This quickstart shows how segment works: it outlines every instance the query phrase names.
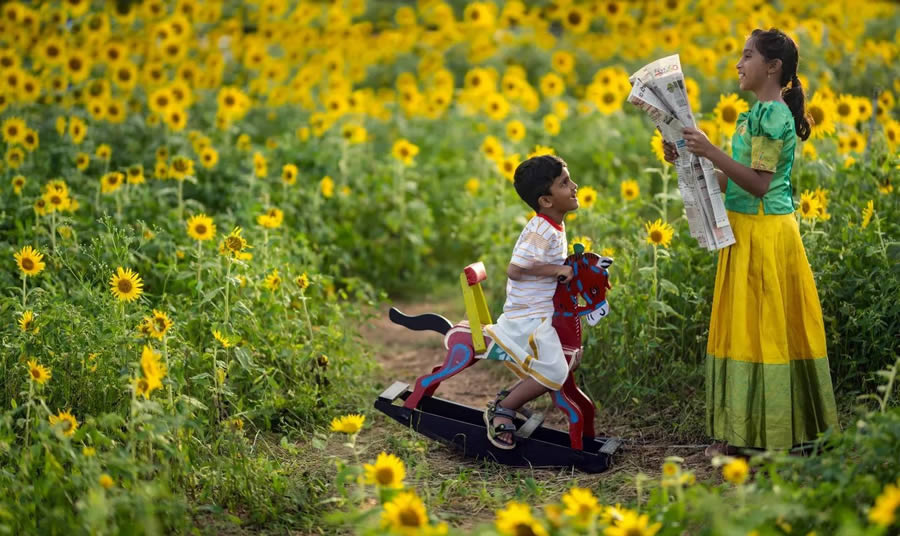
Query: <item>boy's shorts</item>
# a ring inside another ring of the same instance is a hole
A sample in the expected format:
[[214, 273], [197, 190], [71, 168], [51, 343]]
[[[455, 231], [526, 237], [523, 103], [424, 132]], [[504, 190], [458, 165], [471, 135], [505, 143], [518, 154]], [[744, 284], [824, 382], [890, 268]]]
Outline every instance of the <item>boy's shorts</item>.
[[[490, 356], [492, 351], [502, 350], [512, 358], [504, 362], [521, 378], [529, 376], [542, 385], [553, 391], [560, 390], [569, 372], [569, 366], [565, 358], [562, 346], [556, 330], [552, 325], [552, 317], [540, 318], [510, 319], [502, 313], [495, 324], [485, 326], [484, 330], [492, 339], [491, 346], [487, 348], [486, 355]], [[500, 349], [493, 348], [496, 344]]]

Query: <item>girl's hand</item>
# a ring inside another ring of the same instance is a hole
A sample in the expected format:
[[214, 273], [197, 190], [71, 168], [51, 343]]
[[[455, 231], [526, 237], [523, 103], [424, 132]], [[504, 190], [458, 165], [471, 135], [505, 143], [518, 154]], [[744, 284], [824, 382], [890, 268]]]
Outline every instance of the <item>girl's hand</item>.
[[694, 154], [701, 157], [708, 157], [714, 152], [715, 148], [706, 135], [700, 130], [693, 128], [687, 127], [683, 129], [682, 134], [686, 142], [686, 145], [689, 151]]
[[663, 140], [664, 159], [671, 164], [674, 164], [678, 157], [678, 152], [675, 145], [667, 141]]

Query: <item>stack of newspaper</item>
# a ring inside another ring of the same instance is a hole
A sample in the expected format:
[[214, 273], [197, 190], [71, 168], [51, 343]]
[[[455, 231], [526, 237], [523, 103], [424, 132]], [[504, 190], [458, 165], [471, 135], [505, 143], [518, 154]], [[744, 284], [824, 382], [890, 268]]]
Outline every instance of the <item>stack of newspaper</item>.
[[716, 250], [735, 244], [735, 239], [727, 215], [713, 164], [708, 159], [698, 157], [688, 151], [681, 132], [684, 127], [696, 127], [685, 87], [679, 56], [675, 55], [654, 61], [640, 69], [629, 78], [633, 87], [628, 97], [628, 101], [646, 112], [660, 130], [664, 140], [675, 145], [680, 155], [675, 163], [679, 189], [683, 200], [691, 236], [697, 239], [700, 245], [710, 250]]

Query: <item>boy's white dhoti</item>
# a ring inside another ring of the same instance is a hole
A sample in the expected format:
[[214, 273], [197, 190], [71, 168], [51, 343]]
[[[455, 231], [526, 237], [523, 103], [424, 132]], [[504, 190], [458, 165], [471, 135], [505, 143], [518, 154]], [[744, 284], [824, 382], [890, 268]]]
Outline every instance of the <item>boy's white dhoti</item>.
[[552, 324], [552, 317], [509, 319], [505, 314], [501, 314], [496, 323], [484, 327], [485, 332], [491, 337], [492, 343], [497, 345], [513, 359], [503, 362], [521, 378], [529, 376], [550, 390], [560, 390], [567, 376], [569, 369], [558, 334]]

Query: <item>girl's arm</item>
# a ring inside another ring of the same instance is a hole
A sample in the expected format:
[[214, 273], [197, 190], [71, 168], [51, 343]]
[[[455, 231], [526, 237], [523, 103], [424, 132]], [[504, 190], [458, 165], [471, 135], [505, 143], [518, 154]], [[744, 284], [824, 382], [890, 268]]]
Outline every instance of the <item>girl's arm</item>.
[[[678, 152], [674, 145], [663, 140], [664, 157], [667, 162], [674, 164], [678, 157]], [[727, 189], [728, 177], [722, 170], [716, 169], [717, 178], [721, 192], [725, 193]]]
[[716, 169], [716, 174], [720, 189], [723, 194], [727, 191], [728, 177], [724, 172], [719, 169]]
[[684, 128], [683, 135], [689, 150], [696, 155], [707, 158], [729, 178], [748, 193], [761, 198], [766, 194], [774, 174], [770, 172], [756, 170], [737, 162], [720, 149], [712, 144], [702, 132], [693, 128]]

